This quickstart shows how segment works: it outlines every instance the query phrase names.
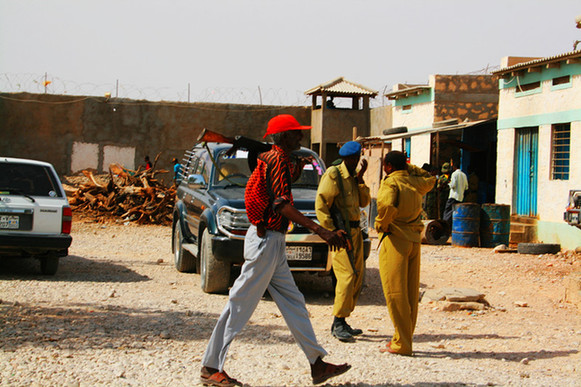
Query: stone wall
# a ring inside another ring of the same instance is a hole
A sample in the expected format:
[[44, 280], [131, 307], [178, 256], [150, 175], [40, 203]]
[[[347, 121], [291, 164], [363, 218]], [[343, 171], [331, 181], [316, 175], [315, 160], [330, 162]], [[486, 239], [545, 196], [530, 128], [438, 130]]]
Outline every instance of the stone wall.
[[493, 79], [491, 75], [435, 75], [435, 82], [433, 87], [435, 91], [434, 118], [434, 122], [441, 121], [454, 118], [458, 118], [462, 121], [466, 119], [473, 121], [493, 119], [498, 117], [498, 84]]
[[[107, 171], [110, 162], [119, 162], [133, 170], [143, 163], [144, 155], [149, 155], [152, 161], [160, 153], [157, 168], [170, 169], [172, 157], [181, 158], [185, 150], [193, 146], [200, 132], [206, 128], [230, 137], [241, 135], [261, 140], [269, 119], [278, 114], [286, 113], [294, 115], [301, 124], [311, 124], [310, 107], [298, 107], [197, 103], [152, 102], [140, 100], [114, 99], [108, 100], [102, 97], [70, 96], [42, 94], [14, 93], [0, 93], [0, 131], [1, 135], [0, 156], [36, 159], [51, 162], [62, 176], [86, 168], [95, 168], [98, 172]], [[304, 146], [310, 146], [309, 136], [305, 136]]]

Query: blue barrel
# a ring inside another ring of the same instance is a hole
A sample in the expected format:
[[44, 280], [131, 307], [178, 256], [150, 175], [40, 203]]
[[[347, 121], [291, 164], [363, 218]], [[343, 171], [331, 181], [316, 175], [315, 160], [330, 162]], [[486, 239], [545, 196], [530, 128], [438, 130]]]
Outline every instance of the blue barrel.
[[510, 205], [486, 203], [482, 205], [480, 229], [480, 238], [482, 247], [488, 247], [492, 248], [502, 244], [509, 246], [510, 234]]
[[464, 247], [479, 247], [480, 227], [480, 205], [475, 203], [460, 203], [455, 205], [452, 218], [452, 245]]

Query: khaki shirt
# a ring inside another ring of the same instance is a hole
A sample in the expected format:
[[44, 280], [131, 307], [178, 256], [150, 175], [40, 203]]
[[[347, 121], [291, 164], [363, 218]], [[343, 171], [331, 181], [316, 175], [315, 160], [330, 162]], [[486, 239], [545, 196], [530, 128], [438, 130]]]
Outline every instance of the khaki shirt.
[[377, 208], [378, 214], [375, 220], [375, 229], [380, 233], [390, 232], [395, 236], [414, 242], [421, 242], [421, 233], [423, 226], [420, 215], [422, 210], [422, 196], [431, 190], [436, 181], [436, 177], [432, 176], [427, 172], [413, 165], [408, 165], [408, 170], [399, 170], [391, 173], [382, 181], [378, 191], [377, 202]]
[[[370, 192], [369, 187], [364, 184], [358, 184], [355, 176], [351, 176], [344, 162], [342, 162], [337, 168], [333, 167], [329, 168], [322, 177], [318, 189], [315, 204], [315, 208], [318, 220], [323, 227], [330, 230], [336, 229], [330, 214], [330, 207], [335, 203], [337, 203], [338, 208], [346, 210], [349, 221], [360, 221], [361, 217], [361, 207], [366, 207], [370, 202]], [[341, 177], [345, 194], [345, 198], [342, 197], [337, 181]]]

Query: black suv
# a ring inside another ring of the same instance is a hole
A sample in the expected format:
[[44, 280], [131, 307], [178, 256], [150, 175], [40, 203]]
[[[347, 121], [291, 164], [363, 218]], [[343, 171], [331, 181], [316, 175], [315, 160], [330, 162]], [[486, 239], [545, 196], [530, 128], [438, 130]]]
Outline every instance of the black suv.
[[[177, 270], [181, 272], [196, 272], [201, 274], [201, 285], [204, 292], [211, 293], [219, 293], [228, 291], [233, 265], [240, 265], [244, 262], [243, 253], [244, 237], [250, 224], [246, 214], [244, 199], [245, 186], [251, 173], [248, 161], [249, 153], [243, 149], [227, 154], [232, 145], [224, 143], [208, 143], [204, 146], [198, 144], [190, 151], [186, 152], [182, 169], [182, 179], [177, 190], [176, 204], [173, 213], [173, 238], [172, 249]], [[288, 264], [292, 271], [305, 271], [329, 274], [332, 264], [328, 258], [328, 245], [317, 235], [297, 224], [291, 223], [286, 238]], [[309, 157], [312, 161], [304, 166], [301, 176], [292, 186], [295, 207], [308, 217], [316, 221], [314, 205], [318, 183], [325, 170], [324, 164], [316, 153], [306, 148], [293, 152], [293, 157]]]

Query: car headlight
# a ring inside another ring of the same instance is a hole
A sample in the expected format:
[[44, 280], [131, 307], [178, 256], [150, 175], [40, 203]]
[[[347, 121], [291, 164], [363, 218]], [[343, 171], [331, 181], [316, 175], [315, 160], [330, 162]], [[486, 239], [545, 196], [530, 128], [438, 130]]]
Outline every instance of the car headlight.
[[218, 210], [217, 217], [218, 228], [221, 232], [230, 237], [234, 235], [245, 235], [250, 225], [247, 215], [245, 210], [236, 209], [229, 207], [223, 207]]

